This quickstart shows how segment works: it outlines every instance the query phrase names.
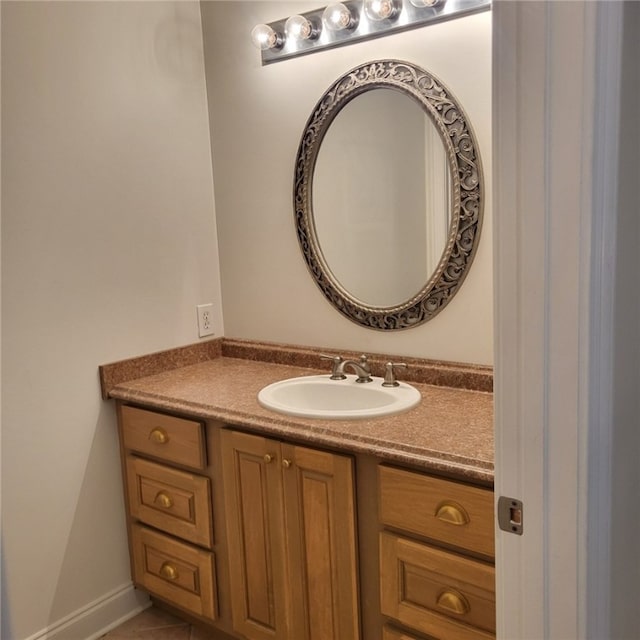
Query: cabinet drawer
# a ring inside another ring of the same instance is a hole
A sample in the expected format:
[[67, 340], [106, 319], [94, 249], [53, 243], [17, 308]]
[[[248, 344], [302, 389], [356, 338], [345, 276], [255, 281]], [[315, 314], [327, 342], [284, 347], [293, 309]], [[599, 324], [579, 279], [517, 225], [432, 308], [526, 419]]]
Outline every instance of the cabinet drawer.
[[383, 628], [382, 640], [425, 640], [425, 637], [419, 637], [405, 631], [401, 631], [392, 627], [385, 625]]
[[[446, 636], [437, 637], [437, 639], [433, 636], [420, 636], [385, 625], [383, 628], [382, 640], [428, 640], [449, 640]], [[477, 640], [494, 640], [495, 636], [476, 630], [473, 637]]]
[[151, 593], [187, 611], [212, 620], [216, 618], [217, 605], [214, 557], [212, 553], [175, 540], [169, 537], [135, 524], [132, 528], [132, 546], [135, 583]]
[[379, 496], [380, 520], [384, 524], [494, 558], [494, 500], [492, 491], [445, 480], [414, 472], [383, 466], [379, 466]]
[[126, 461], [127, 469], [127, 485], [131, 515], [135, 518], [162, 530], [194, 543], [210, 548], [212, 544], [212, 525], [210, 487], [209, 478], [157, 464], [134, 456], [128, 456]]
[[448, 640], [476, 640], [480, 638], [492, 638], [495, 631], [495, 571], [491, 565], [410, 540], [388, 533], [381, 533], [380, 538], [381, 605], [382, 613], [410, 627], [430, 635]]
[[177, 417], [122, 405], [121, 413], [123, 441], [126, 448], [150, 455], [163, 460], [202, 470], [206, 464], [206, 457], [204, 439], [204, 427], [202, 423]]

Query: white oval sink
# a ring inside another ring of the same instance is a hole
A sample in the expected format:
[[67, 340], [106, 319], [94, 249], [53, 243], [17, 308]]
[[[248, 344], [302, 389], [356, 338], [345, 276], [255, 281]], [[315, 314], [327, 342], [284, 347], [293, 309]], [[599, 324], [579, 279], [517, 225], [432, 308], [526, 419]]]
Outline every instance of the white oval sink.
[[383, 378], [373, 377], [370, 383], [356, 383], [356, 375], [348, 375], [346, 380], [331, 380], [328, 375], [317, 375], [281, 380], [265, 387], [258, 393], [258, 402], [265, 408], [288, 415], [311, 418], [338, 419], [362, 419], [395, 414], [411, 409], [421, 401], [420, 391], [402, 381], [397, 387], [382, 387]]

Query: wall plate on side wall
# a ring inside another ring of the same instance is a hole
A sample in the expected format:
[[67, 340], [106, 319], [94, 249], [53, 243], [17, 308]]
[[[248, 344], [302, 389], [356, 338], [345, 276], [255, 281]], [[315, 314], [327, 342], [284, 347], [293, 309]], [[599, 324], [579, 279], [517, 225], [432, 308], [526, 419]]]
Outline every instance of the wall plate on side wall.
[[198, 333], [199, 337], [204, 337], [212, 335], [215, 333], [213, 322], [213, 303], [206, 303], [208, 304], [197, 305]]

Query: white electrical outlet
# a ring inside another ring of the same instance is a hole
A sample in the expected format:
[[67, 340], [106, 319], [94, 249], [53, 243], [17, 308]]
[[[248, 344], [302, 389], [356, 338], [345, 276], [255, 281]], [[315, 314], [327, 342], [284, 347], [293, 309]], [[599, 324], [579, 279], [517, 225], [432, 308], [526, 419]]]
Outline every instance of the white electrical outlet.
[[197, 305], [198, 331], [199, 338], [215, 334], [213, 323], [213, 306], [212, 302], [207, 304]]

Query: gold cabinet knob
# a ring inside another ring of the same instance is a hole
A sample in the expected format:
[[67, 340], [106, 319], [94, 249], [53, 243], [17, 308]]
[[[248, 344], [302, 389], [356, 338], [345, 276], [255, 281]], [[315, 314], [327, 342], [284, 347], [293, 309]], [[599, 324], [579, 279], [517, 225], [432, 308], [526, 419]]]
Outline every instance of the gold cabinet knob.
[[264, 462], [268, 464], [272, 462], [274, 460], [274, 456], [271, 456], [273, 455], [267, 453], [263, 456]]
[[169, 562], [164, 562], [161, 567], [159, 572], [160, 576], [168, 580], [175, 581], [179, 576], [178, 570], [174, 565]]
[[446, 589], [444, 590], [438, 595], [436, 603], [438, 607], [452, 613], [459, 615], [466, 615], [470, 610], [470, 605], [467, 599], [458, 591]]
[[165, 430], [159, 427], [152, 430], [149, 434], [149, 440], [158, 444], [165, 444], [169, 441], [169, 437]]
[[170, 495], [162, 491], [157, 493], [154, 499], [154, 503], [158, 505], [163, 508], [168, 509], [173, 506], [173, 501]]
[[435, 517], [442, 521], [452, 525], [461, 526], [468, 524], [470, 521], [469, 515], [463, 507], [453, 502], [442, 502], [436, 509]]
[[290, 468], [292, 466], [292, 462], [291, 461], [287, 459], [283, 459], [282, 462], [282, 466], [286, 469]]

